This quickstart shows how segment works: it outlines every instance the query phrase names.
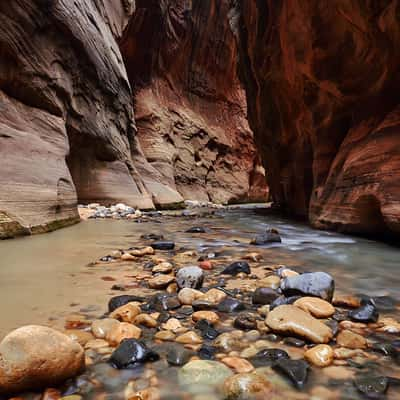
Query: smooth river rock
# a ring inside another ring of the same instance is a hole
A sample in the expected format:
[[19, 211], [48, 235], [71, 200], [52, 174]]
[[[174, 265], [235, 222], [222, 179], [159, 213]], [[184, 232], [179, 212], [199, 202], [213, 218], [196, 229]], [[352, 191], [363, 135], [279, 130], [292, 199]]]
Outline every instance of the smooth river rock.
[[204, 278], [204, 273], [202, 269], [196, 266], [190, 266], [188, 267], [184, 267], [178, 270], [176, 277], [176, 281], [180, 289], [187, 288], [198, 289], [202, 286]]
[[8, 334], [0, 344], [0, 393], [6, 394], [57, 385], [81, 372], [85, 367], [84, 351], [80, 344], [63, 334], [51, 328], [40, 326], [31, 325], [22, 327]]
[[232, 376], [226, 379], [223, 386], [223, 391], [225, 398], [230, 400], [243, 399], [267, 399], [272, 391], [272, 384], [260, 373], [252, 372], [254, 373], [243, 373]]
[[320, 343], [327, 343], [332, 339], [333, 334], [330, 328], [304, 311], [292, 305], [283, 305], [276, 308], [268, 314], [266, 321], [266, 325], [275, 332], [289, 334], [294, 334], [307, 339], [312, 342], [319, 344]]
[[322, 299], [315, 297], [302, 297], [294, 302], [293, 304], [317, 318], [327, 318], [332, 316], [335, 312], [335, 308], [328, 302]]

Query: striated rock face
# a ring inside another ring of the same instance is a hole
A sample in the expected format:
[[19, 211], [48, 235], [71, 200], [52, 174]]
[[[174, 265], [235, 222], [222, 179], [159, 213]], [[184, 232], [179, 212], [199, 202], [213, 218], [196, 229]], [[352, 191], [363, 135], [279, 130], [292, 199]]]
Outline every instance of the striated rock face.
[[308, 217], [314, 226], [358, 233], [378, 234], [400, 232], [400, 106], [399, 95], [400, 37], [399, 2], [395, 0], [374, 1], [320, 0], [251, 1], [236, 0], [236, 7], [231, 14], [231, 22], [237, 35], [240, 49], [242, 77], [246, 87], [250, 124], [255, 133], [257, 144], [262, 154], [272, 195], [275, 201], [292, 214]]
[[135, 13], [121, 43], [121, 48], [130, 81], [135, 93], [135, 110], [138, 144], [134, 155], [137, 167], [156, 204], [175, 203], [186, 199], [207, 200], [222, 202], [248, 200], [265, 200], [267, 193], [263, 170], [258, 160], [246, 116], [246, 101], [236, 72], [237, 52], [234, 37], [230, 29], [228, 17], [229, 1], [177, 0], [163, 0], [159, 1], [137, 0]]
[[0, 188], [0, 238], [21, 233], [51, 229], [79, 220], [76, 209], [77, 199], [84, 202], [94, 201], [109, 202], [121, 201], [144, 208], [152, 208], [153, 204], [132, 162], [130, 149], [133, 143], [134, 129], [131, 90], [116, 40], [122, 33], [134, 9], [134, 2], [117, 0], [112, 3], [104, 0], [48, 1], [19, 0], [0, 3]]

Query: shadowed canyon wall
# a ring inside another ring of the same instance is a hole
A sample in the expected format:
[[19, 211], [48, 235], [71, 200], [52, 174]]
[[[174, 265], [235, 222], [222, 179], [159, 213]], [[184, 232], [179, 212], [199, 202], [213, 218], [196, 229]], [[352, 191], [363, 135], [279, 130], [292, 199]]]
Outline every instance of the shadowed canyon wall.
[[245, 96], [237, 75], [237, 53], [235, 40], [229, 25], [228, 14], [230, 10], [229, 1], [211, 0], [137, 0], [135, 13], [121, 43], [121, 48], [130, 81], [135, 93], [135, 114], [138, 132], [138, 145], [148, 162], [140, 155], [135, 163], [157, 204], [177, 202], [183, 198], [219, 202], [265, 200], [267, 196], [265, 177], [254, 146], [252, 133], [248, 126]]
[[287, 0], [283, 1], [265, 0], [237, 0], [231, 14], [231, 22], [238, 39], [241, 58], [241, 75], [247, 91], [250, 124], [255, 133], [257, 145], [263, 157], [268, 176], [268, 181], [273, 199], [289, 213], [309, 218], [314, 226], [358, 233], [377, 234], [400, 232], [400, 3], [396, 0], [373, 1], [359, 0]]

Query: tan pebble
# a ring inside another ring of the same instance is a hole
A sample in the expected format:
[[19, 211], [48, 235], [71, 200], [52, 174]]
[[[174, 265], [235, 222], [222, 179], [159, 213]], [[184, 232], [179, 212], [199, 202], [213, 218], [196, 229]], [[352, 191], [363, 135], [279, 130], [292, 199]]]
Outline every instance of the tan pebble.
[[308, 350], [304, 354], [304, 358], [311, 363], [316, 366], [321, 367], [326, 367], [333, 363], [334, 353], [331, 347], [327, 345], [318, 345]]
[[77, 330], [73, 329], [75, 330], [67, 330], [63, 332], [73, 340], [77, 342], [81, 345], [83, 346], [90, 340], [94, 339], [93, 335], [89, 332], [81, 330]]
[[113, 326], [120, 324], [118, 323], [120, 322], [115, 319], [111, 318], [103, 318], [105, 319], [96, 320], [92, 322], [91, 330], [94, 336], [101, 339], [105, 338], [110, 330], [111, 330]]
[[194, 352], [198, 352], [200, 349], [202, 345], [200, 344], [184, 344], [184, 347], [187, 349], [194, 351]]
[[270, 332], [270, 328], [265, 324], [265, 321], [259, 321], [257, 320], [256, 322], [258, 331], [265, 334], [266, 333]]
[[261, 254], [254, 252], [250, 253], [248, 253], [243, 257], [244, 259], [257, 262], [257, 261], [261, 261], [263, 258]]
[[363, 323], [348, 321], [341, 321], [339, 324], [340, 329], [347, 329], [352, 330], [358, 332], [363, 332], [367, 327], [367, 325]]
[[238, 373], [245, 373], [250, 372], [254, 370], [254, 366], [248, 361], [245, 359], [239, 357], [231, 356], [230, 357], [226, 357], [221, 360], [224, 364], [235, 370]]
[[128, 253], [124, 253], [123, 255], [122, 253], [121, 260], [126, 261], [135, 261], [136, 259], [136, 257]]
[[334, 358], [340, 360], [344, 359], [343, 360], [354, 357], [360, 354], [361, 353], [362, 355], [362, 350], [358, 349], [350, 349], [343, 347], [338, 348], [334, 349]]
[[194, 289], [188, 288], [184, 288], [178, 292], [178, 298], [179, 302], [183, 305], [192, 305], [193, 302], [203, 296], [203, 292]]
[[270, 276], [264, 278], [258, 281], [259, 286], [262, 287], [268, 287], [274, 289], [275, 289], [279, 288], [280, 284], [280, 279], [278, 276], [274, 275], [270, 275]]
[[295, 301], [293, 305], [298, 307], [303, 310], [310, 313], [312, 315], [317, 318], [327, 318], [331, 316], [335, 313], [335, 308], [328, 302], [322, 299], [315, 297], [303, 297]]
[[121, 322], [120, 324], [112, 328], [106, 338], [106, 339], [111, 345], [115, 346], [119, 345], [122, 340], [127, 339], [139, 339], [141, 335], [141, 329], [131, 324], [125, 322]]
[[85, 345], [85, 349], [97, 349], [107, 347], [109, 346], [109, 344], [106, 340], [100, 339], [95, 339], [88, 341]]
[[174, 331], [174, 332], [182, 328], [182, 324], [181, 323], [178, 319], [174, 318], [171, 318], [161, 325], [161, 327], [162, 329], [167, 330]]
[[346, 380], [351, 379], [354, 377], [354, 373], [351, 369], [342, 367], [343, 366], [331, 366], [324, 368], [322, 371], [324, 375], [331, 379]]
[[178, 336], [175, 341], [179, 343], [186, 344], [201, 344], [203, 341], [201, 337], [194, 332], [192, 331], [190, 331], [188, 332]]
[[168, 285], [167, 290], [166, 288], [167, 293], [172, 294], [174, 294], [178, 292], [178, 285], [176, 283], [172, 283]]
[[[255, 341], [259, 339], [261, 335], [259, 331], [257, 330], [252, 330], [245, 333], [245, 338], [250, 341]], [[263, 326], [267, 328], [264, 322]]]
[[124, 322], [133, 322], [136, 316], [140, 314], [141, 310], [139, 306], [140, 304], [136, 302], [131, 302], [124, 305], [122, 306], [113, 311], [110, 315], [110, 317], [118, 320]]
[[362, 336], [358, 334], [348, 330], [345, 330], [340, 332], [337, 336], [336, 340], [338, 345], [352, 349], [365, 349], [367, 346], [367, 340]]
[[150, 315], [142, 313], [136, 316], [133, 322], [137, 325], [141, 325], [145, 326], [149, 328], [153, 328], [157, 326], [157, 321], [150, 316]]
[[153, 289], [162, 289], [166, 288], [169, 284], [175, 281], [175, 276], [171, 275], [165, 275], [161, 274], [163, 275], [158, 275], [150, 279], [148, 282], [149, 287]]
[[206, 320], [213, 324], [217, 323], [219, 320], [219, 316], [215, 312], [209, 311], [197, 311], [192, 314], [192, 319], [195, 323], [196, 322], [200, 320]]
[[220, 290], [213, 288], [212, 288], [200, 297], [201, 300], [207, 301], [215, 305], [219, 304], [219, 303], [227, 297], [227, 294]]
[[166, 341], [172, 341], [174, 340], [176, 336], [172, 331], [165, 330], [157, 332], [154, 336], [154, 338], [159, 340]]
[[155, 265], [152, 270], [153, 273], [158, 273], [169, 274], [171, 271], [172, 273], [173, 268], [172, 264], [168, 262], [162, 262], [162, 263]]
[[257, 309], [257, 311], [261, 316], [266, 317], [269, 312], [270, 308], [270, 306], [269, 305], [265, 305]]
[[350, 295], [335, 295], [332, 302], [334, 306], [343, 307], [353, 308], [357, 308], [360, 307], [361, 303], [360, 299]]
[[284, 269], [282, 272], [281, 277], [283, 278], [295, 276], [299, 275], [299, 273], [293, 270], [288, 269]]
[[160, 316], [160, 312], [153, 312], [155, 313], [151, 313], [150, 315], [153, 319], [158, 320], [158, 319]]

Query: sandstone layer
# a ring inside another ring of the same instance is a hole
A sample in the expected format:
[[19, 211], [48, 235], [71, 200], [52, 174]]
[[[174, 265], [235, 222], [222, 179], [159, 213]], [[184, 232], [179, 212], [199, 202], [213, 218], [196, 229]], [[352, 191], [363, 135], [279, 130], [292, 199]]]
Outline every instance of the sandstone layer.
[[399, 94], [400, 38], [399, 2], [395, 0], [380, 1], [316, 0], [255, 1], [237, 0], [231, 14], [231, 23], [237, 35], [240, 49], [242, 78], [246, 88], [250, 122], [268, 174], [268, 180], [273, 200], [291, 214], [309, 218], [314, 226], [351, 232], [377, 235], [398, 233], [400, 229], [400, 118]]
[[179, 202], [182, 198], [218, 202], [260, 200], [265, 201], [267, 194], [264, 172], [256, 152], [251, 131], [248, 125], [245, 96], [237, 75], [237, 53], [235, 40], [229, 25], [228, 14], [230, 10], [229, 1], [207, 1], [163, 0], [159, 1], [137, 0], [135, 13], [121, 43], [121, 48], [130, 81], [135, 93], [135, 112], [137, 127], [138, 149], [142, 150], [135, 157], [137, 167], [156, 203]]

